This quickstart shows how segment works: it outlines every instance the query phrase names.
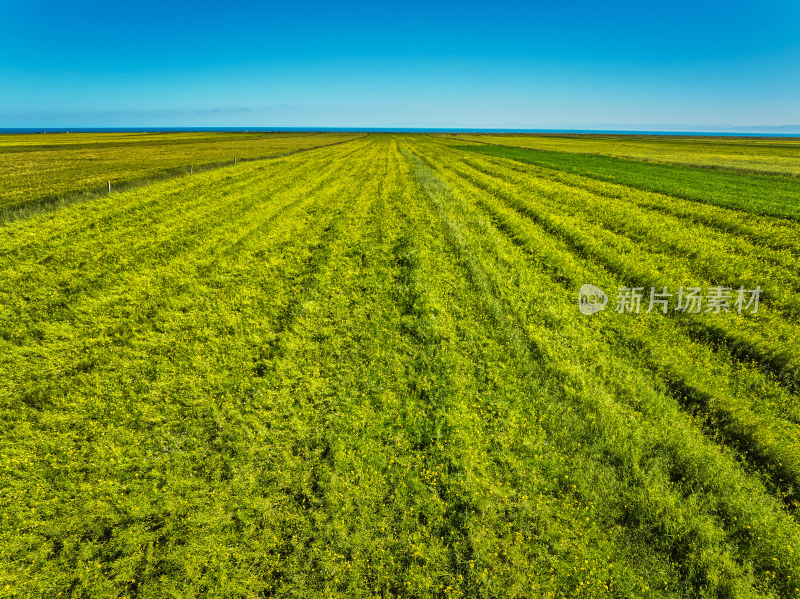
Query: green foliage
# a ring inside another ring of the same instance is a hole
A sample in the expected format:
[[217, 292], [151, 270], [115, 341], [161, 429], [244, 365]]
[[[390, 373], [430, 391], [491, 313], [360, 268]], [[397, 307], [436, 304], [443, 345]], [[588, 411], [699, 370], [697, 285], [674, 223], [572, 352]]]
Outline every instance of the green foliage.
[[721, 170], [712, 170], [688, 166], [637, 161], [609, 156], [572, 153], [557, 151], [534, 150], [487, 145], [471, 145], [458, 148], [512, 159], [540, 166], [639, 189], [746, 211], [751, 213], [800, 219], [800, 178], [751, 174]]
[[156, 179], [188, 174], [193, 166], [195, 172], [239, 161], [274, 157], [355, 139], [362, 134], [324, 133], [264, 133], [260, 134], [204, 133], [108, 134], [76, 133], [48, 135], [0, 135], [0, 216], [30, 208], [106, 192], [109, 180], [113, 191], [123, 190], [134, 184], [148, 183]]
[[[797, 346], [799, 224], [795, 220], [756, 215], [457, 148], [451, 140], [428, 136], [373, 135], [336, 146], [155, 183], [16, 219], [0, 231], [0, 597], [762, 597], [796, 597], [800, 581], [800, 429]], [[618, 314], [610, 310], [587, 318], [578, 312], [577, 289], [587, 282], [610, 291], [621, 285], [761, 284], [766, 292], [758, 315]]]
[[485, 134], [475, 135], [447, 134], [440, 137], [450, 140], [467, 140], [480, 143], [551, 151], [610, 156], [635, 160], [765, 174], [800, 175], [800, 139], [794, 137], [784, 138], [769, 137], [764, 138], [672, 136], [624, 135], [536, 134]]

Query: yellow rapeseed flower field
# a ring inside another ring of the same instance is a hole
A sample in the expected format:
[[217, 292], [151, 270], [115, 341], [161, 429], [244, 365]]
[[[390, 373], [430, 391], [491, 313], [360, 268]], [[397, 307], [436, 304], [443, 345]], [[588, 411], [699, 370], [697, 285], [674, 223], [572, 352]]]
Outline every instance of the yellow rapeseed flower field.
[[[0, 229], [0, 597], [664, 597], [797, 597], [800, 580], [800, 299], [800, 219], [795, 214], [800, 187], [793, 158], [778, 159], [764, 142], [641, 139], [363, 134], [196, 134], [0, 136], [0, 204], [6, 215]], [[606, 294], [598, 311], [587, 315], [579, 301], [587, 283]], [[680, 294], [693, 287], [704, 293], [699, 311], [676, 309]], [[617, 309], [640, 288], [640, 309]], [[100, 193], [111, 178], [131, 187]], [[758, 302], [736, 306], [737, 290]]]

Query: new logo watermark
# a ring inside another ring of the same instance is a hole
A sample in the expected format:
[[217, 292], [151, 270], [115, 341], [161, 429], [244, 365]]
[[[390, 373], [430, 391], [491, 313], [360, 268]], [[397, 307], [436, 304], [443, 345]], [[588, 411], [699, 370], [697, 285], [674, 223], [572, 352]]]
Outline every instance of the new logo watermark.
[[579, 291], [579, 307], [581, 312], [585, 315], [590, 315], [605, 309], [608, 302], [608, 297], [602, 289], [590, 284], [583, 284]]
[[[762, 289], [758, 285], [755, 289], [735, 288], [716, 286], [704, 288], [700, 287], [681, 287], [673, 294], [666, 286], [661, 288], [651, 287], [647, 294], [644, 287], [618, 287], [616, 293], [615, 313], [639, 313], [642, 306], [646, 306], [646, 314], [656, 310], [666, 314], [670, 311], [695, 314], [701, 313], [710, 313], [719, 314], [734, 311], [739, 314], [748, 311], [752, 314], [757, 314]], [[582, 314], [589, 316], [605, 309], [608, 303], [608, 295], [600, 288], [591, 284], [583, 284], [579, 291], [579, 308]]]

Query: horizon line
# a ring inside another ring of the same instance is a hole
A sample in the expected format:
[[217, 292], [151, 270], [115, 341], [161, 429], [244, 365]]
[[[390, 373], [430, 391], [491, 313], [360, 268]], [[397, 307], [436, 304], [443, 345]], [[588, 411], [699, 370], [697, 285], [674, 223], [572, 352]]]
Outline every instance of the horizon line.
[[395, 126], [185, 126], [112, 126], [44, 127], [40, 126], [26, 127], [0, 127], [0, 134], [92, 133], [115, 132], [267, 132], [297, 131], [314, 132], [412, 133], [449, 132], [470, 133], [529, 133], [661, 135], [666, 136], [673, 135], [722, 136], [726, 137], [737, 136], [745, 137], [750, 136], [793, 137], [800, 136], [800, 125], [762, 126], [692, 126], [669, 128], [663, 125], [649, 128], [645, 125], [634, 128], [634, 126], [582, 127], [578, 126], [568, 127], [465, 127], [427, 126], [421, 127]]

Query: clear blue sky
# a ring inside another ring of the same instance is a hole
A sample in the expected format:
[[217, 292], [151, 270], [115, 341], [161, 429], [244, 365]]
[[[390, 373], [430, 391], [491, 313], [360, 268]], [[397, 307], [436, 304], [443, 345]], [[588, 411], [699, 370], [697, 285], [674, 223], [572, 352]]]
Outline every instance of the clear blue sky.
[[499, 1], [305, 2], [108, 1], [0, 0], [0, 127], [179, 126], [250, 126], [541, 127], [631, 125], [800, 125], [800, 1], [604, 0]]

